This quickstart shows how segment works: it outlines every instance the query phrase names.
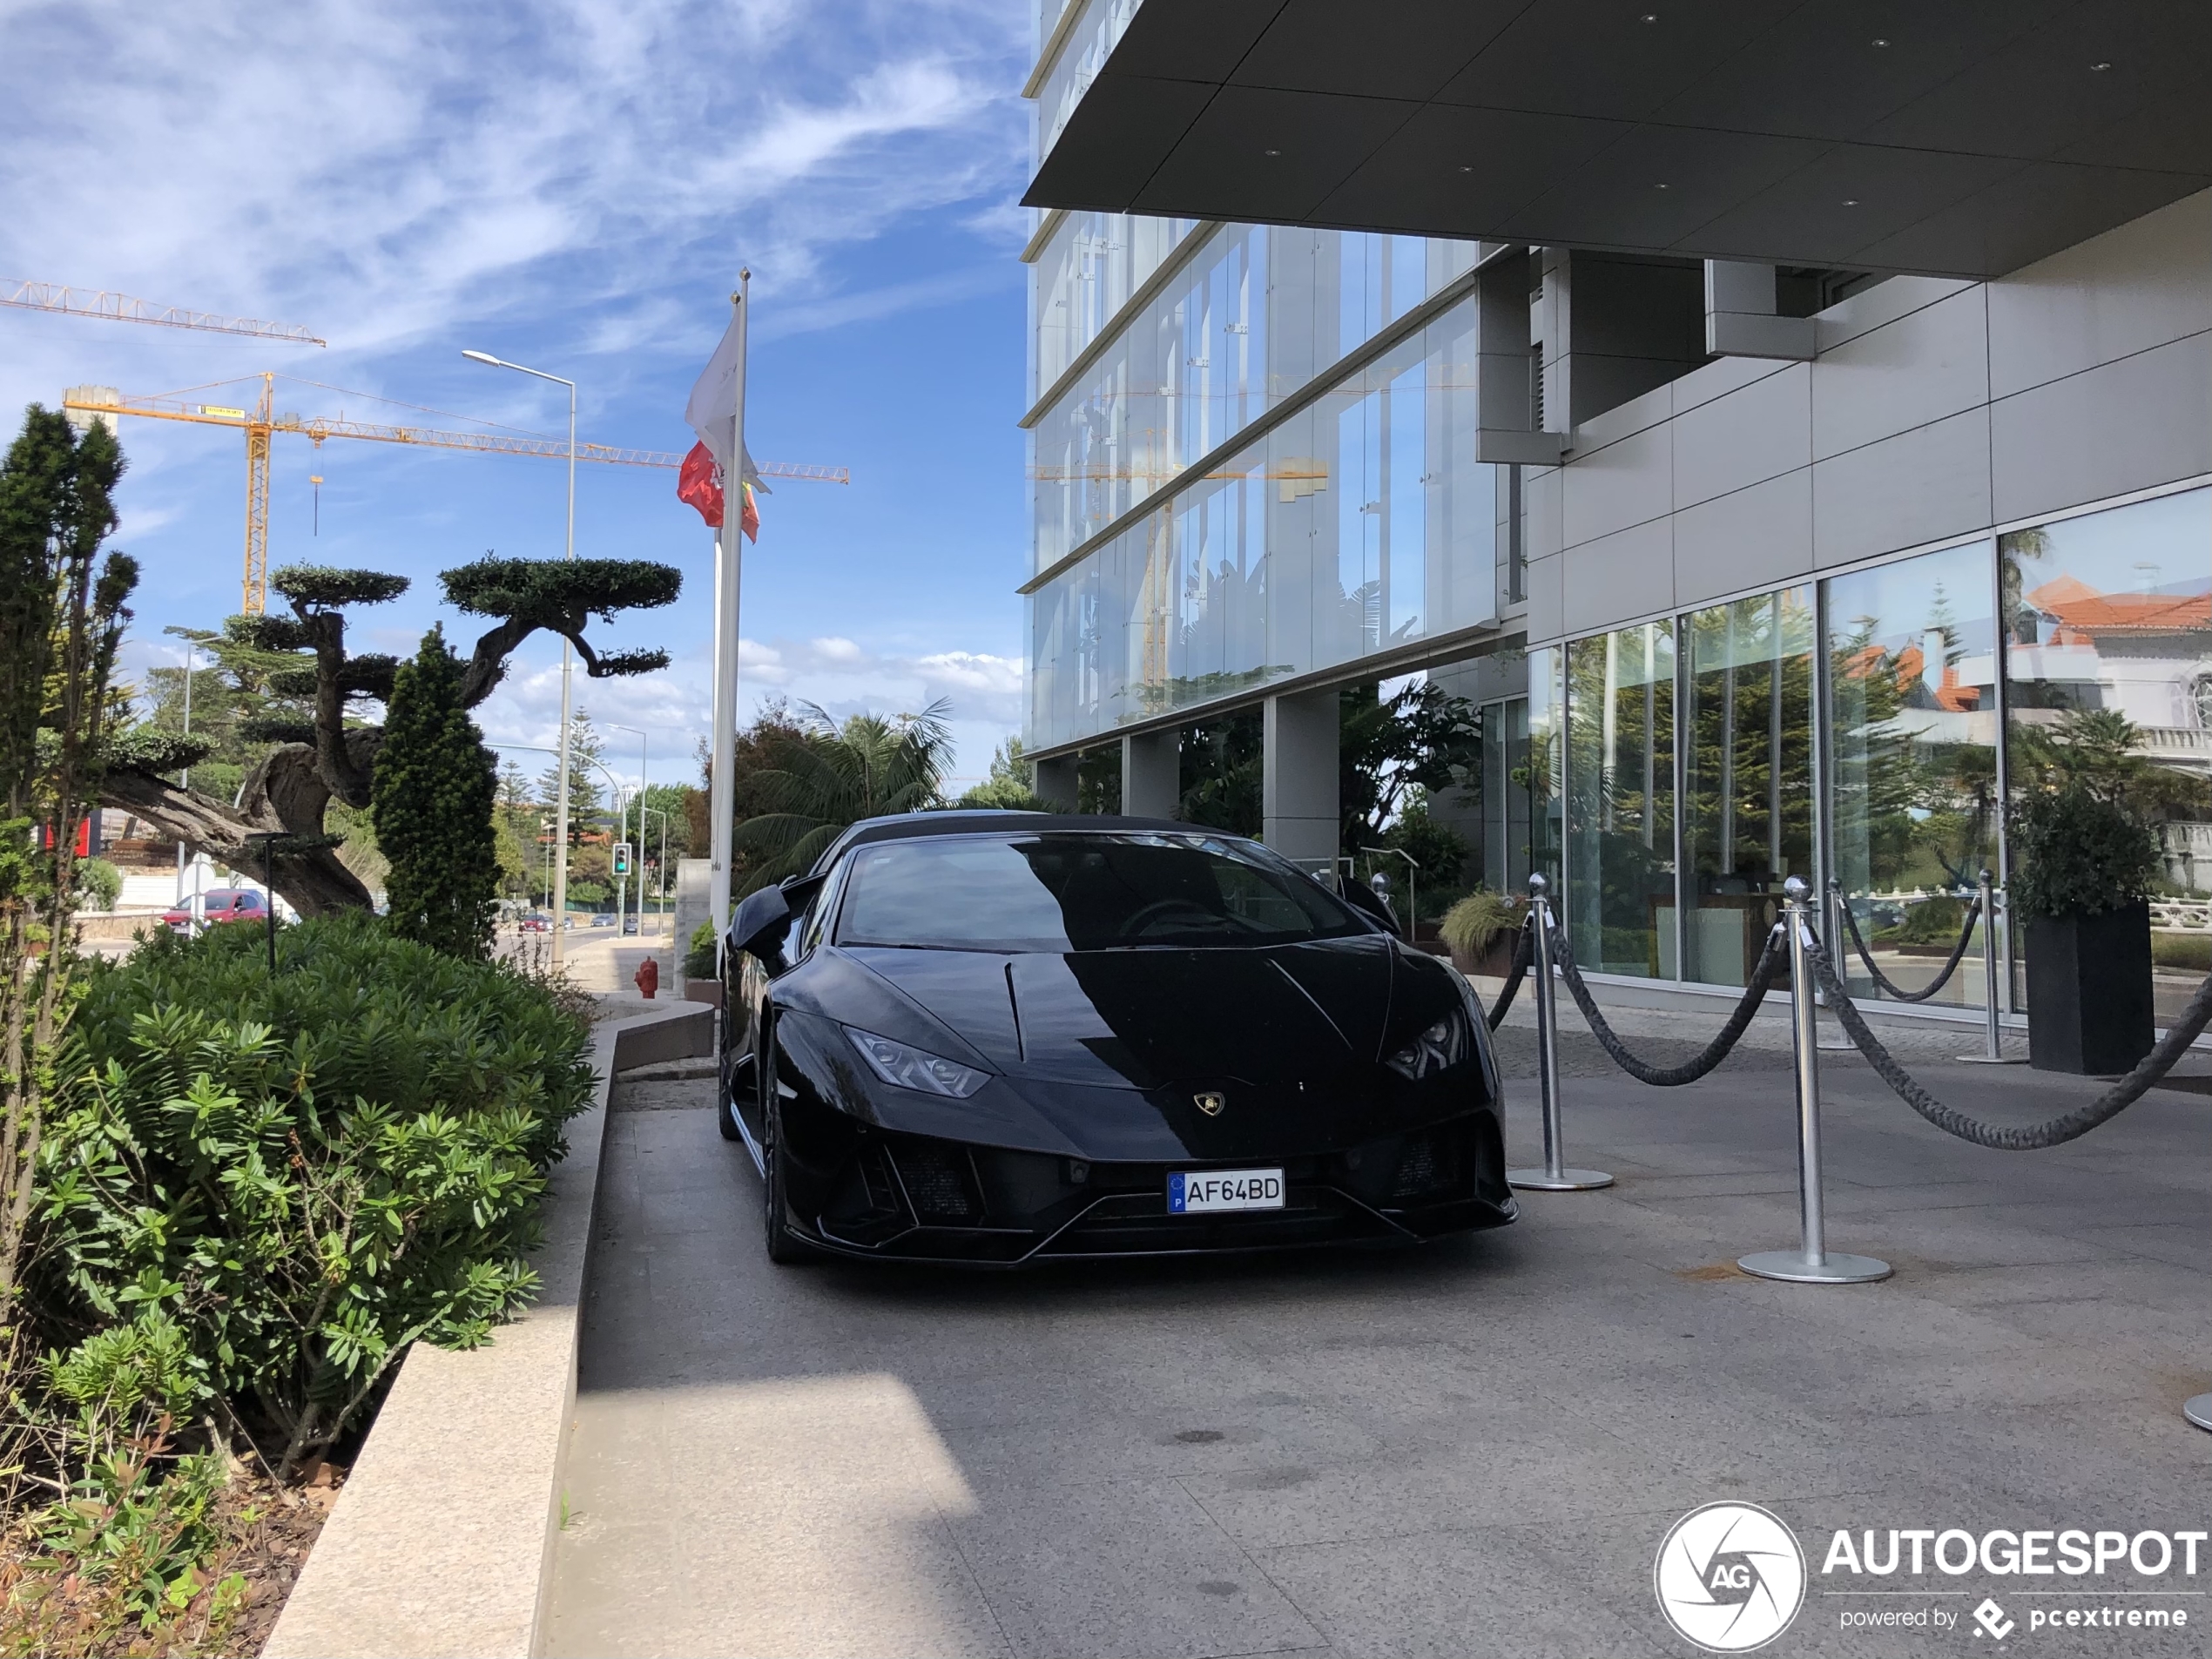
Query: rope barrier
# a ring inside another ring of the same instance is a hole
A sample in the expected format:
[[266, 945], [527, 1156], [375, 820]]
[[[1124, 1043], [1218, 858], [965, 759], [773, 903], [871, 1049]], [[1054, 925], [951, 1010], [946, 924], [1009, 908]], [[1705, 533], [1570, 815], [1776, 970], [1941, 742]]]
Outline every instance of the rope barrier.
[[2212, 1021], [2212, 975], [2208, 975], [2169, 1030], [2134, 1069], [2087, 1106], [2034, 1125], [2000, 1127], [1970, 1116], [1938, 1101], [1906, 1073], [1871, 1032], [1837, 974], [1825, 948], [1814, 938], [1806, 948], [1816, 976], [1842, 1027], [1884, 1082], [1909, 1106], [1934, 1126], [1959, 1138], [1996, 1150], [2043, 1150], [2075, 1139], [2102, 1124], [2136, 1100], [2168, 1073]]
[[1889, 998], [1905, 1004], [1928, 1001], [1945, 987], [1962, 960], [1972, 937], [1981, 905], [1979, 894], [1968, 900], [1964, 925], [1958, 944], [1935, 981], [1917, 992], [1905, 992], [1891, 981], [1875, 962], [1850, 906], [1838, 888], [1836, 908], [1841, 913], [1847, 931], [1869, 975]]
[[1655, 1067], [1632, 1055], [1612, 1031], [1575, 965], [1565, 934], [1554, 926], [1549, 934], [1554, 957], [1569, 992], [1605, 1053], [1622, 1069], [1639, 1081], [1656, 1087], [1683, 1086], [1703, 1077], [1729, 1055], [1762, 1005], [1787, 949], [1781, 927], [1772, 928], [1742, 999], [1719, 1034], [1703, 1050], [1684, 1063], [1670, 1068]]
[[1494, 1031], [1498, 1028], [1511, 1005], [1525, 978], [1533, 956], [1533, 934], [1528, 925], [1523, 924], [1508, 973], [1495, 1004], [1486, 1017], [1488, 1028]]

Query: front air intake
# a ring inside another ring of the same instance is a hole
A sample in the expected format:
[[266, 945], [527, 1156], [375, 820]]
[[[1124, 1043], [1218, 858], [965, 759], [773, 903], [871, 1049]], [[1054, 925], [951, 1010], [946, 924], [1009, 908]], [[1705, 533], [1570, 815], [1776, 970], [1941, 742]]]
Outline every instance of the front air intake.
[[923, 1223], [972, 1223], [980, 1217], [981, 1207], [966, 1153], [959, 1149], [932, 1143], [908, 1143], [897, 1146], [893, 1156], [918, 1220]]

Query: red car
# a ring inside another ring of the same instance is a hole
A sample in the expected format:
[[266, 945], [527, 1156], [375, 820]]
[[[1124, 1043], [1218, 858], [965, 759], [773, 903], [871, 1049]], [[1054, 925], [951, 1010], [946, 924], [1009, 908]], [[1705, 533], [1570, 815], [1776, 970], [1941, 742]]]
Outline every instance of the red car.
[[530, 914], [521, 917], [516, 923], [518, 931], [541, 933], [551, 931], [549, 920], [543, 915]]
[[162, 921], [173, 930], [191, 934], [217, 923], [266, 921], [268, 913], [264, 894], [254, 889], [215, 888], [165, 913]]

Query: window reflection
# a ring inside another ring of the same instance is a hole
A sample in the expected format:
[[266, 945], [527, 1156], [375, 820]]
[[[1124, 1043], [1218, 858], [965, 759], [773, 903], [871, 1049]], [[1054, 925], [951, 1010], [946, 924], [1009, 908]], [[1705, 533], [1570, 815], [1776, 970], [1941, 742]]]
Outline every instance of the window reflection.
[[[1957, 944], [1966, 910], [1959, 891], [1976, 886], [1980, 870], [1998, 861], [1996, 643], [1988, 543], [1980, 543], [1834, 578], [1828, 584], [1831, 763], [1832, 871], [1885, 977], [1909, 993], [1932, 982]], [[1968, 955], [1932, 1002], [1980, 1008], [1985, 997], [1979, 948], [1971, 944]], [[1848, 948], [1842, 954], [1855, 996], [1885, 995]]]
[[[2015, 798], [2073, 764], [2110, 767], [2121, 776], [2126, 799], [2160, 827], [2169, 897], [2212, 892], [2212, 491], [2199, 489], [2006, 534], [1998, 546], [2006, 653], [2008, 781]], [[2202, 978], [2202, 969], [2182, 966], [2175, 930], [2161, 928], [2155, 908], [2155, 1007], [2160, 1022], [2170, 1022]], [[2016, 997], [2024, 1004], [2025, 937], [2015, 941]]]
[[1567, 649], [1566, 826], [1568, 839], [1567, 906], [1576, 960], [1586, 968], [1637, 976], [1676, 978], [1674, 771], [1675, 650], [1672, 623], [1656, 622], [1573, 642]]
[[1685, 622], [1689, 657], [1683, 725], [1689, 745], [1683, 759], [1683, 858], [1689, 874], [1684, 933], [1687, 978], [1713, 984], [1744, 986], [1777, 914], [1782, 882], [1792, 873], [1813, 879], [1811, 695], [1813, 610], [1810, 587], [1799, 587], [1694, 612]]

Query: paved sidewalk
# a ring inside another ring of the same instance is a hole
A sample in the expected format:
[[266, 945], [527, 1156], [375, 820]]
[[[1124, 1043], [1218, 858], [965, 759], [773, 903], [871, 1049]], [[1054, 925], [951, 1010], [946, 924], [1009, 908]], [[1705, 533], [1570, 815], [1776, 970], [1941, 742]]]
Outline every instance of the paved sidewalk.
[[[1604, 1656], [1687, 1652], [1661, 1622], [1649, 1590], [1652, 1552], [1677, 1515], [1721, 1497], [1770, 1505], [1818, 1556], [1831, 1527], [2202, 1527], [2212, 1445], [2178, 1410], [2212, 1381], [2205, 1304], [2208, 1103], [2163, 1089], [2067, 1149], [1991, 1153], [1938, 1135], [1853, 1064], [1828, 1073], [1831, 1244], [1892, 1259], [1898, 1277], [1871, 1287], [1804, 1289], [1740, 1277], [1736, 1256], [1796, 1242], [1797, 1206], [1789, 1079], [1770, 1068], [1656, 1091], [1615, 1075], [1575, 1079], [1568, 1100], [1572, 1155], [1622, 1177], [1603, 1193], [1527, 1196], [1518, 1226], [1424, 1250], [1205, 1263], [1086, 1264], [1015, 1275], [766, 1264], [759, 1244], [759, 1184], [741, 1150], [716, 1137], [705, 1082], [626, 1085], [610, 1127], [565, 1529], [559, 1541], [549, 1653], [1219, 1655], [1264, 1652]], [[1926, 1072], [1940, 1095], [1993, 1115], [2046, 1116], [2092, 1093], [2080, 1081], [1956, 1066]], [[1851, 1655], [1925, 1651], [1919, 1642], [1838, 1629], [1843, 1600], [1814, 1595], [1777, 1652]], [[2035, 1654], [2203, 1653], [2200, 1630], [2112, 1638], [2038, 1632]], [[1514, 1154], [1535, 1146], [1528, 1087], [1514, 1093]], [[2020, 1581], [1939, 1581], [1975, 1601]]]

